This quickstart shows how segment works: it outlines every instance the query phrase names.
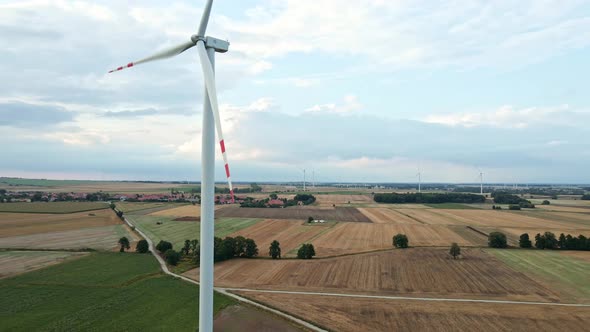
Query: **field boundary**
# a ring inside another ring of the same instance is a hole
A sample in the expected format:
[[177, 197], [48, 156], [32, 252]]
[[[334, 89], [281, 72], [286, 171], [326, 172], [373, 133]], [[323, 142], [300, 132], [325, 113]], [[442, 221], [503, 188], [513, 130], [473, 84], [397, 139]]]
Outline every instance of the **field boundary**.
[[[309, 322], [308, 322], [286, 313], [256, 302], [251, 300], [229, 292], [222, 288], [218, 288], [214, 287], [214, 289], [220, 293], [235, 299], [243, 303], [249, 304], [275, 314], [292, 321], [310, 330], [320, 332], [329, 332]], [[193, 284], [199, 285], [199, 282], [183, 276], [174, 273], [170, 271], [162, 257], [157, 254], [153, 243], [149, 237], [148, 237], [140, 230], [123, 216], [123, 220], [134, 230], [145, 239], [148, 243], [150, 251], [159, 263], [161, 268], [164, 273]]]
[[391, 296], [369, 295], [357, 294], [337, 293], [315, 292], [294, 291], [278, 290], [266, 290], [242, 288], [219, 288], [231, 292], [243, 292], [264, 293], [285, 294], [302, 295], [323, 296], [342, 297], [363, 298], [374, 299], [397, 300], [429, 301], [440, 302], [456, 302], [479, 303], [509, 304], [528, 305], [566, 306], [567, 307], [590, 307], [590, 304], [563, 303], [555, 302], [540, 302], [524, 301], [502, 300], [470, 299], [446, 298], [411, 297], [403, 296]]
[[424, 225], [430, 225], [418, 219], [417, 218], [402, 212], [398, 210], [395, 210], [396, 212], [401, 214]]

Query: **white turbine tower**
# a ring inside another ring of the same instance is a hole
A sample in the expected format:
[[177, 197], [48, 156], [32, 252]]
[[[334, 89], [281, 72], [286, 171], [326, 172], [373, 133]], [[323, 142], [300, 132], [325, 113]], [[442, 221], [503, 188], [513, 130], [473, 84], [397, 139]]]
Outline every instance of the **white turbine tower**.
[[418, 179], [418, 193], [421, 193], [421, 172], [419, 171], [417, 175]]
[[483, 172], [480, 171], [480, 194], [483, 195]]
[[201, 195], [200, 278], [199, 331], [209, 332], [213, 330], [213, 285], [214, 243], [214, 177], [215, 155], [215, 130], [218, 137], [231, 196], [233, 203], [234, 195], [223, 137], [216, 92], [214, 67], [214, 60], [215, 52], [226, 53], [230, 44], [226, 41], [210, 37], [205, 35], [213, 0], [208, 0], [201, 19], [197, 34], [191, 36], [189, 40], [177, 46], [159, 52], [153, 55], [110, 71], [109, 73], [152, 61], [170, 58], [196, 46], [199, 56], [205, 84], [202, 130], [202, 176]]

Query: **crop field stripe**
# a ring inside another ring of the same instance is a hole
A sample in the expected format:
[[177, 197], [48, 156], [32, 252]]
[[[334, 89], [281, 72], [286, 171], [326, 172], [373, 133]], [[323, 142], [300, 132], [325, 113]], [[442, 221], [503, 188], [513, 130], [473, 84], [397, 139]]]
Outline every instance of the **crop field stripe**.
[[102, 210], [110, 207], [104, 202], [40, 202], [22, 203], [0, 203], [0, 212], [18, 213], [37, 214], [64, 214]]
[[572, 257], [561, 255], [559, 251], [537, 250], [501, 250], [485, 249], [490, 253], [508, 265], [517, 270], [542, 278], [544, 281], [553, 283], [557, 282], [566, 286], [570, 292], [582, 293], [584, 297], [590, 300], [590, 284], [588, 281], [588, 277], [590, 269], [590, 262]]
[[474, 299], [443, 298], [423, 297], [390, 296], [370, 295], [357, 294], [335, 293], [314, 292], [298, 291], [267, 290], [261, 289], [235, 288], [219, 288], [223, 290], [233, 292], [243, 292], [266, 293], [282, 294], [305, 295], [327, 296], [334, 297], [341, 297], [362, 298], [375, 299], [398, 300], [426, 301], [443, 302], [457, 302], [480, 303], [508, 304], [531, 305], [557, 306], [574, 307], [590, 307], [590, 304], [563, 303], [547, 302], [511, 301], [513, 300], [496, 300]]

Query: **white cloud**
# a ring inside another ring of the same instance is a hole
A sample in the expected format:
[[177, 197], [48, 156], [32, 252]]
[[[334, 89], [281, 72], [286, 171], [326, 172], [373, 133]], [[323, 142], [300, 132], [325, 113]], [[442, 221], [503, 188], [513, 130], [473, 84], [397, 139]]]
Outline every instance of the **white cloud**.
[[321, 104], [315, 105], [306, 109], [305, 112], [316, 113], [326, 113], [345, 114], [349, 114], [357, 112], [363, 109], [364, 106], [360, 103], [355, 95], [349, 95], [345, 96], [342, 104], [336, 104], [332, 103], [326, 104]]
[[474, 127], [479, 126], [483, 126], [503, 128], [526, 128], [531, 126], [548, 125], [578, 126], [583, 125], [585, 120], [590, 120], [590, 112], [586, 111], [574, 111], [567, 105], [550, 108], [533, 107], [520, 109], [516, 109], [512, 106], [503, 106], [495, 110], [486, 112], [453, 113], [447, 114], [433, 114], [425, 117], [423, 121], [430, 123], [434, 123], [452, 126]]

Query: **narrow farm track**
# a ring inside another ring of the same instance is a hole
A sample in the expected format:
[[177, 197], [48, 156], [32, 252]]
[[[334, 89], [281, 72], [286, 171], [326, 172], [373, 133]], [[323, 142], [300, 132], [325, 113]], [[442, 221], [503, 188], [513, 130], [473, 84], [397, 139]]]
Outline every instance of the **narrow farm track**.
[[[222, 288], [213, 288], [218, 292], [239, 301], [262, 309], [292, 321], [312, 331], [323, 332], [327, 332], [327, 331], [308, 322], [286, 313], [269, 307], [232, 293]], [[123, 217], [125, 223], [131, 227], [144, 238], [145, 238], [149, 245], [149, 249], [160, 265], [163, 272], [167, 274], [193, 284], [199, 285], [199, 282], [174, 273], [169, 270], [163, 258], [156, 253], [155, 247], [151, 239], [147, 236], [125, 217]]]
[[294, 291], [272, 290], [265, 290], [241, 288], [215, 288], [217, 289], [221, 289], [227, 292], [247, 292], [264, 293], [285, 294], [302, 295], [325, 296], [337, 297], [360, 298], [376, 299], [397, 300], [429, 301], [434, 302], [456, 302], [506, 304], [533, 305], [554, 306], [577, 307], [590, 307], [590, 304], [559, 303], [549, 302], [511, 301], [513, 300], [496, 300], [474, 299], [441, 298], [419, 297], [390, 296], [368, 295], [357, 294], [335, 293], [314, 292]]

